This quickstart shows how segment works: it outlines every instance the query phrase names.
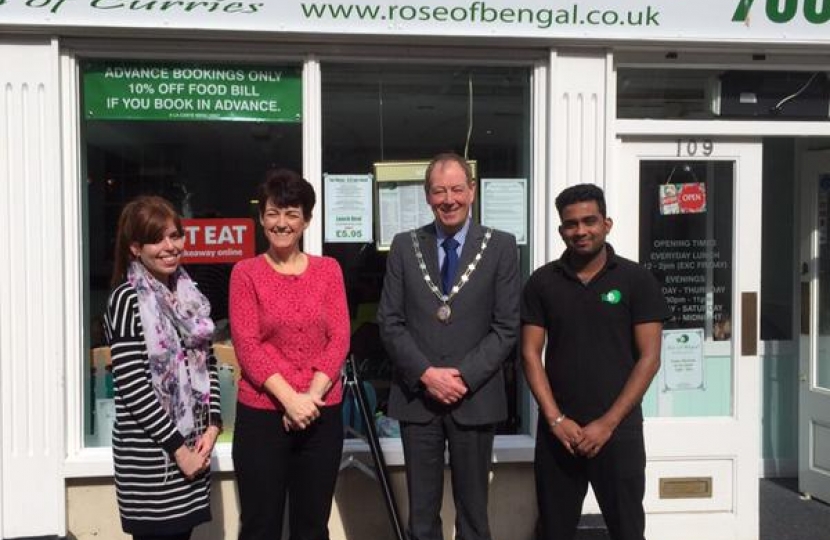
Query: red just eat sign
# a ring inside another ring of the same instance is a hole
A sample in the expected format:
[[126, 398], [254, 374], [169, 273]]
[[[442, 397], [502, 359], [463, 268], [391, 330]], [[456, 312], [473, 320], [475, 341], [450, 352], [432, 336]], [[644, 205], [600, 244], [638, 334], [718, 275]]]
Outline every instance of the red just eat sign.
[[679, 184], [680, 189], [677, 197], [680, 213], [702, 213], [706, 211], [706, 196], [705, 183], [695, 183]]
[[255, 223], [251, 218], [222, 218], [220, 219], [183, 219], [182, 223], [185, 230], [185, 250], [182, 262], [186, 264], [203, 264], [226, 263], [234, 262], [254, 256], [254, 245]]

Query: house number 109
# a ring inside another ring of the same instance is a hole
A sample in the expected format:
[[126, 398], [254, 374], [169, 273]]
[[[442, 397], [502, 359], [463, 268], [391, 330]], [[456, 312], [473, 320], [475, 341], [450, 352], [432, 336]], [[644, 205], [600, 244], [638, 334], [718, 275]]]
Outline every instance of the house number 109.
[[710, 139], [705, 139], [701, 140], [695, 139], [676, 139], [677, 150], [676, 157], [694, 157], [700, 155], [706, 157], [711, 156], [714, 150], [714, 142]]

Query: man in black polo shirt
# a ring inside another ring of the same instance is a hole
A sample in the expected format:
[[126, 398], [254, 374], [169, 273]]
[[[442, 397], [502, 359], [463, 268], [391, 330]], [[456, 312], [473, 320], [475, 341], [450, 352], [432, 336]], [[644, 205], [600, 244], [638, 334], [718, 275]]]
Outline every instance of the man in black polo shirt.
[[[571, 540], [575, 535], [589, 481], [591, 483], [612, 540], [644, 540], [645, 452], [642, 431], [641, 399], [659, 368], [662, 324], [671, 315], [655, 278], [638, 264], [617, 255], [605, 240], [612, 227], [601, 188], [583, 183], [564, 190], [555, 200], [561, 221], [559, 232], [567, 247], [561, 258], [536, 270], [525, 285], [522, 301], [522, 346], [524, 371], [540, 409], [535, 458], [536, 486], [540, 520], [540, 540]], [[544, 365], [541, 357], [547, 339]]]

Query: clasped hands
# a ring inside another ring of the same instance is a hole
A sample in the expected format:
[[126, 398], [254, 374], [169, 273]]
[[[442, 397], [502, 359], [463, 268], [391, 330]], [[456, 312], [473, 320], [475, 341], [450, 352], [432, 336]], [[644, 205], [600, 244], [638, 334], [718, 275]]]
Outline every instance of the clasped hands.
[[220, 431], [217, 426], [211, 425], [206, 430], [199, 438], [193, 447], [184, 444], [175, 451], [174, 456], [177, 465], [186, 479], [192, 480], [210, 468], [210, 464], [211, 454]]
[[303, 430], [309, 427], [320, 415], [320, 408], [324, 406], [325, 402], [322, 396], [312, 391], [295, 393], [293, 397], [284, 403], [285, 413], [283, 416], [283, 425], [286, 431], [299, 430]]
[[613, 433], [613, 429], [605, 419], [600, 418], [591, 422], [583, 427], [567, 417], [552, 427], [551, 431], [571, 455], [579, 455], [589, 458], [596, 457]]
[[459, 370], [455, 368], [443, 367], [429, 367], [423, 374], [420, 379], [430, 397], [442, 404], [449, 405], [456, 403], [464, 397], [468, 391], [468, 387], [464, 381]]

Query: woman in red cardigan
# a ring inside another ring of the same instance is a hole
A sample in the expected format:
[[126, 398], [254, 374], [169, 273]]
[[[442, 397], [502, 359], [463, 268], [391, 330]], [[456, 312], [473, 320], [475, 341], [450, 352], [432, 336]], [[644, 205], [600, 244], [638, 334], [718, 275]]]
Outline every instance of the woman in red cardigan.
[[267, 174], [259, 198], [260, 223], [270, 246], [265, 254], [237, 263], [231, 275], [229, 306], [232, 340], [241, 369], [233, 449], [233, 457], [240, 500], [240, 540], [280, 538], [286, 497], [290, 497], [289, 524], [291, 539], [327, 540], [329, 514], [342, 451], [343, 427], [340, 409], [342, 394], [340, 372], [348, 351], [350, 324], [342, 272], [335, 259], [307, 254], [300, 249], [301, 238], [311, 218], [316, 196], [311, 185], [294, 171], [274, 169]]

